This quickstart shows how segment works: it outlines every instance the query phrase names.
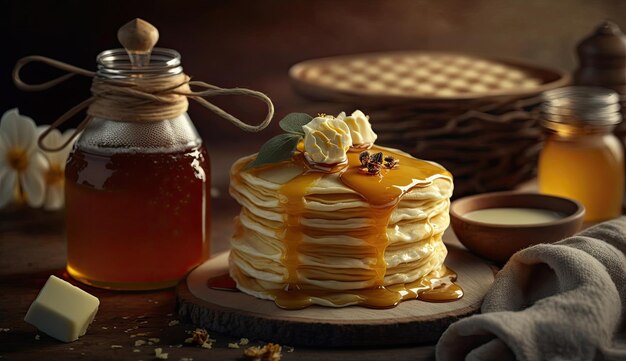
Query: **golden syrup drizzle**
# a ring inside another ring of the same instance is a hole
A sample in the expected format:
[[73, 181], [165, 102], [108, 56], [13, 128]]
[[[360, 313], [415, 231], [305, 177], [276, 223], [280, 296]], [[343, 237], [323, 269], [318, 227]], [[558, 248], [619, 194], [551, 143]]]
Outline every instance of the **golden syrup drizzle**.
[[[307, 285], [301, 285], [290, 290], [268, 290], [263, 288], [251, 278], [245, 275], [238, 269], [234, 270], [235, 277], [242, 286], [260, 293], [270, 293], [274, 298], [276, 305], [284, 309], [302, 309], [314, 304], [316, 299], [321, 299], [340, 307], [356, 304], [366, 307], [382, 309], [396, 307], [401, 301], [417, 299], [427, 302], [448, 302], [460, 299], [463, 295], [463, 290], [454, 282], [457, 278], [457, 273], [444, 266], [440, 270], [436, 270], [413, 282], [405, 283], [354, 290], [343, 291], [329, 290]], [[234, 290], [234, 280], [231, 284], [227, 281], [228, 276], [224, 275], [208, 281], [206, 286], [219, 290]]]
[[305, 204], [304, 193], [310, 186], [314, 182], [319, 178], [319, 173], [315, 172], [305, 172], [288, 183], [279, 190], [284, 199], [280, 202], [283, 204], [287, 218], [284, 224], [284, 228], [278, 232], [282, 233], [286, 248], [283, 261], [287, 269], [287, 288], [291, 289], [299, 284], [298, 267], [300, 263], [298, 257], [300, 244], [302, 243], [303, 237], [302, 227], [300, 221], [305, 211]]
[[401, 295], [403, 300], [416, 299], [429, 302], [446, 302], [456, 300], [462, 298], [463, 294], [463, 290], [454, 282], [457, 278], [457, 274], [444, 265], [440, 270], [436, 270], [425, 276], [411, 283], [401, 284], [386, 286], [386, 288]]
[[425, 187], [431, 185], [434, 179], [445, 177], [451, 178], [451, 174], [438, 165], [398, 153], [392, 152], [386, 149], [374, 146], [370, 149], [371, 153], [382, 152], [386, 155], [390, 155], [399, 160], [399, 166], [394, 169], [383, 168], [380, 175], [366, 175], [359, 172], [360, 161], [358, 152], [348, 152], [348, 168], [340, 176], [341, 181], [349, 188], [357, 192], [375, 208], [391, 208], [395, 206], [406, 192], [415, 187]]
[[[399, 161], [399, 166], [394, 169], [383, 168], [380, 175], [367, 175], [360, 172], [359, 151], [348, 153], [348, 168], [340, 174], [340, 179], [344, 185], [360, 194], [371, 206], [371, 218], [373, 225], [366, 241], [376, 249], [377, 260], [376, 267], [377, 278], [375, 284], [379, 286], [383, 285], [384, 277], [386, 270], [386, 264], [384, 258], [385, 250], [388, 244], [386, 233], [389, 218], [403, 195], [414, 187], [425, 187], [431, 185], [434, 178], [452, 176], [440, 166], [394, 152], [392, 156]], [[389, 150], [374, 146], [369, 150], [373, 153], [381, 151], [387, 155], [391, 155]]]
[[376, 277], [374, 280], [374, 286], [382, 286], [384, 283], [384, 279], [386, 271], [385, 251], [389, 242], [386, 235], [388, 221], [392, 212], [395, 207], [375, 207], [370, 210], [371, 214], [371, 220], [373, 224], [370, 228], [368, 234], [364, 237], [367, 243], [373, 247], [376, 253], [376, 263], [374, 269], [376, 273]]
[[[313, 303], [314, 298], [323, 299], [337, 305], [344, 305], [356, 303], [366, 307], [379, 308], [393, 307], [403, 300], [416, 298], [427, 302], [445, 302], [462, 298], [463, 292], [459, 286], [455, 284], [456, 274], [445, 266], [411, 283], [383, 286], [386, 267], [384, 256], [388, 242], [386, 231], [390, 216], [403, 195], [413, 188], [430, 186], [436, 178], [451, 178], [450, 174], [438, 165], [375, 146], [369, 151], [374, 152], [383, 151], [385, 155], [391, 155], [400, 161], [399, 166], [394, 169], [382, 169], [380, 175], [367, 175], [360, 172], [359, 152], [348, 152], [348, 165], [324, 171], [309, 167], [301, 153], [296, 154], [291, 164], [302, 168], [302, 173], [286, 183], [279, 190], [280, 198], [286, 217], [283, 227], [277, 231], [277, 238], [285, 240], [285, 250], [282, 261], [287, 270], [286, 284], [283, 290], [263, 290], [254, 280], [235, 269], [236, 278], [247, 288], [271, 293], [279, 307], [287, 309], [299, 309], [307, 307]], [[324, 176], [336, 172], [344, 185], [358, 193], [371, 206], [369, 215], [370, 225], [365, 229], [347, 231], [342, 234], [363, 239], [371, 246], [376, 262], [370, 288], [337, 292], [301, 283], [298, 273], [300, 265], [299, 256], [304, 234], [320, 234], [319, 230], [311, 231], [302, 226], [301, 220], [305, 213], [305, 198], [311, 185]], [[285, 164], [271, 164], [249, 171], [257, 173], [272, 167], [283, 166]], [[237, 232], [241, 232], [241, 224], [236, 222]], [[433, 231], [429, 219], [428, 224], [431, 228], [431, 238]], [[234, 171], [236, 178], [239, 172]]]
[[210, 288], [217, 290], [232, 291], [237, 291], [236, 282], [231, 278], [229, 274], [222, 274], [222, 275], [211, 278], [207, 280], [206, 285]]

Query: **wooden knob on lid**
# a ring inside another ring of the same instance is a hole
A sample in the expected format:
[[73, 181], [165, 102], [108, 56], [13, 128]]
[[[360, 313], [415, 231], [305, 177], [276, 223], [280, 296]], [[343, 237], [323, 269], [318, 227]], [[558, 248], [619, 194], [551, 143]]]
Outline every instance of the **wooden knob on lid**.
[[578, 67], [573, 74], [574, 85], [597, 86], [613, 89], [621, 94], [626, 94], [626, 36], [616, 24], [609, 21], [604, 21], [597, 26], [593, 32], [579, 42], [576, 49], [578, 56]]
[[137, 18], [132, 20], [120, 28], [117, 33], [118, 39], [129, 55], [132, 65], [137, 67], [146, 66], [149, 62], [151, 52], [158, 40], [159, 33], [156, 27], [141, 19]]
[[609, 21], [605, 21], [597, 26], [595, 30], [578, 44], [577, 51], [581, 61], [592, 64], [605, 65], [604, 62], [609, 62], [614, 61], [616, 57], [622, 59], [626, 57], [626, 36], [616, 24]]

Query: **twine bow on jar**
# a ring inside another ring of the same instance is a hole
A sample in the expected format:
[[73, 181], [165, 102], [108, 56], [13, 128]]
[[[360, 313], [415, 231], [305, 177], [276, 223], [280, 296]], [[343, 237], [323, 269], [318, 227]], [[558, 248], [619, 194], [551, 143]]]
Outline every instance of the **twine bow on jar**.
[[[91, 97], [73, 107], [51, 124], [40, 136], [38, 140], [39, 147], [47, 151], [58, 151], [66, 147], [88, 124], [91, 119], [96, 118], [113, 119], [118, 121], [135, 122], [151, 122], [174, 118], [186, 112], [188, 108], [188, 99], [191, 99], [245, 131], [252, 132], [261, 131], [269, 125], [274, 113], [274, 106], [269, 97], [261, 92], [244, 88], [223, 88], [200, 81], [192, 81], [190, 77], [182, 72], [172, 75], [153, 77], [135, 77], [128, 79], [118, 79], [103, 77], [94, 72], [43, 56], [27, 56], [19, 60], [13, 69], [12, 78], [18, 88], [27, 91], [42, 91], [53, 87], [76, 75], [92, 78]], [[221, 95], [243, 95], [259, 99], [267, 105], [267, 113], [265, 119], [257, 125], [247, 124], [204, 98]], [[21, 79], [20, 72], [26, 64], [39, 62], [64, 71], [68, 73], [49, 81], [37, 84], [28, 84]], [[49, 133], [85, 109], [87, 114], [70, 138], [58, 148], [47, 148], [43, 141]], [[193, 86], [203, 90], [192, 91]]]

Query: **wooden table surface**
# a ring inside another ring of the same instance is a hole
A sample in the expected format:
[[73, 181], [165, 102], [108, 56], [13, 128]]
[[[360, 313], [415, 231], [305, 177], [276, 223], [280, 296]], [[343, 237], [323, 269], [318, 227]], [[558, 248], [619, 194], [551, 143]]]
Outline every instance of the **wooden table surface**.
[[[174, 289], [146, 292], [116, 292], [103, 290], [76, 283], [65, 272], [65, 249], [63, 211], [51, 212], [16, 207], [9, 209], [0, 210], [0, 359], [5, 360], [154, 360], [154, 348], [160, 347], [169, 354], [169, 360], [179, 360], [184, 357], [196, 360], [234, 360], [242, 357], [243, 349], [228, 349], [228, 343], [239, 341], [226, 335], [210, 333], [217, 341], [212, 350], [184, 345], [184, 341], [188, 336], [186, 331], [194, 329], [193, 325], [185, 324], [170, 325], [171, 321], [176, 320], [176, 297]], [[23, 320], [28, 308], [48, 278], [52, 273], [79, 286], [100, 299], [101, 304], [95, 320], [89, 328], [86, 335], [72, 343], [62, 343], [40, 332]], [[221, 194], [212, 200], [213, 221], [212, 230], [213, 253], [226, 250], [232, 230], [232, 218], [238, 211], [239, 207], [227, 194], [228, 168], [233, 160], [249, 152], [244, 149], [232, 147], [212, 147], [208, 145], [212, 160], [213, 182]], [[425, 360], [434, 359], [434, 346], [421, 346], [378, 349], [306, 349], [296, 347], [293, 352], [283, 351], [283, 360]], [[134, 346], [136, 339], [159, 338], [153, 345]], [[251, 345], [261, 345], [270, 340], [254, 340], [251, 334]]]

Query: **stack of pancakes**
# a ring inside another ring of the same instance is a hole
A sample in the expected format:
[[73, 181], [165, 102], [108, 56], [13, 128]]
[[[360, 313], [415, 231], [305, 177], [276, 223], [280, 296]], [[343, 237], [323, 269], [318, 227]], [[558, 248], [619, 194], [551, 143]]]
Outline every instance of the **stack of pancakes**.
[[[246, 169], [246, 165], [253, 160], [254, 155], [239, 160], [232, 166], [230, 193], [243, 207], [236, 223], [236, 231], [231, 241], [230, 272], [240, 290], [259, 298], [276, 300], [279, 294], [293, 290], [306, 294], [310, 303], [336, 307], [362, 303], [362, 291], [413, 282], [442, 268], [447, 252], [441, 238], [449, 223], [448, 209], [453, 189], [451, 177], [443, 168], [437, 176], [418, 181], [419, 185], [408, 187], [390, 204], [372, 204], [360, 193], [341, 180], [342, 172], [313, 174], [292, 160], [267, 167]], [[385, 149], [385, 154], [404, 157], [411, 157], [393, 149]], [[410, 164], [400, 162], [404, 172], [411, 172]], [[294, 207], [299, 198], [293, 198], [294, 193], [301, 196], [301, 203]], [[310, 177], [306, 182], [297, 182], [304, 177]]]

